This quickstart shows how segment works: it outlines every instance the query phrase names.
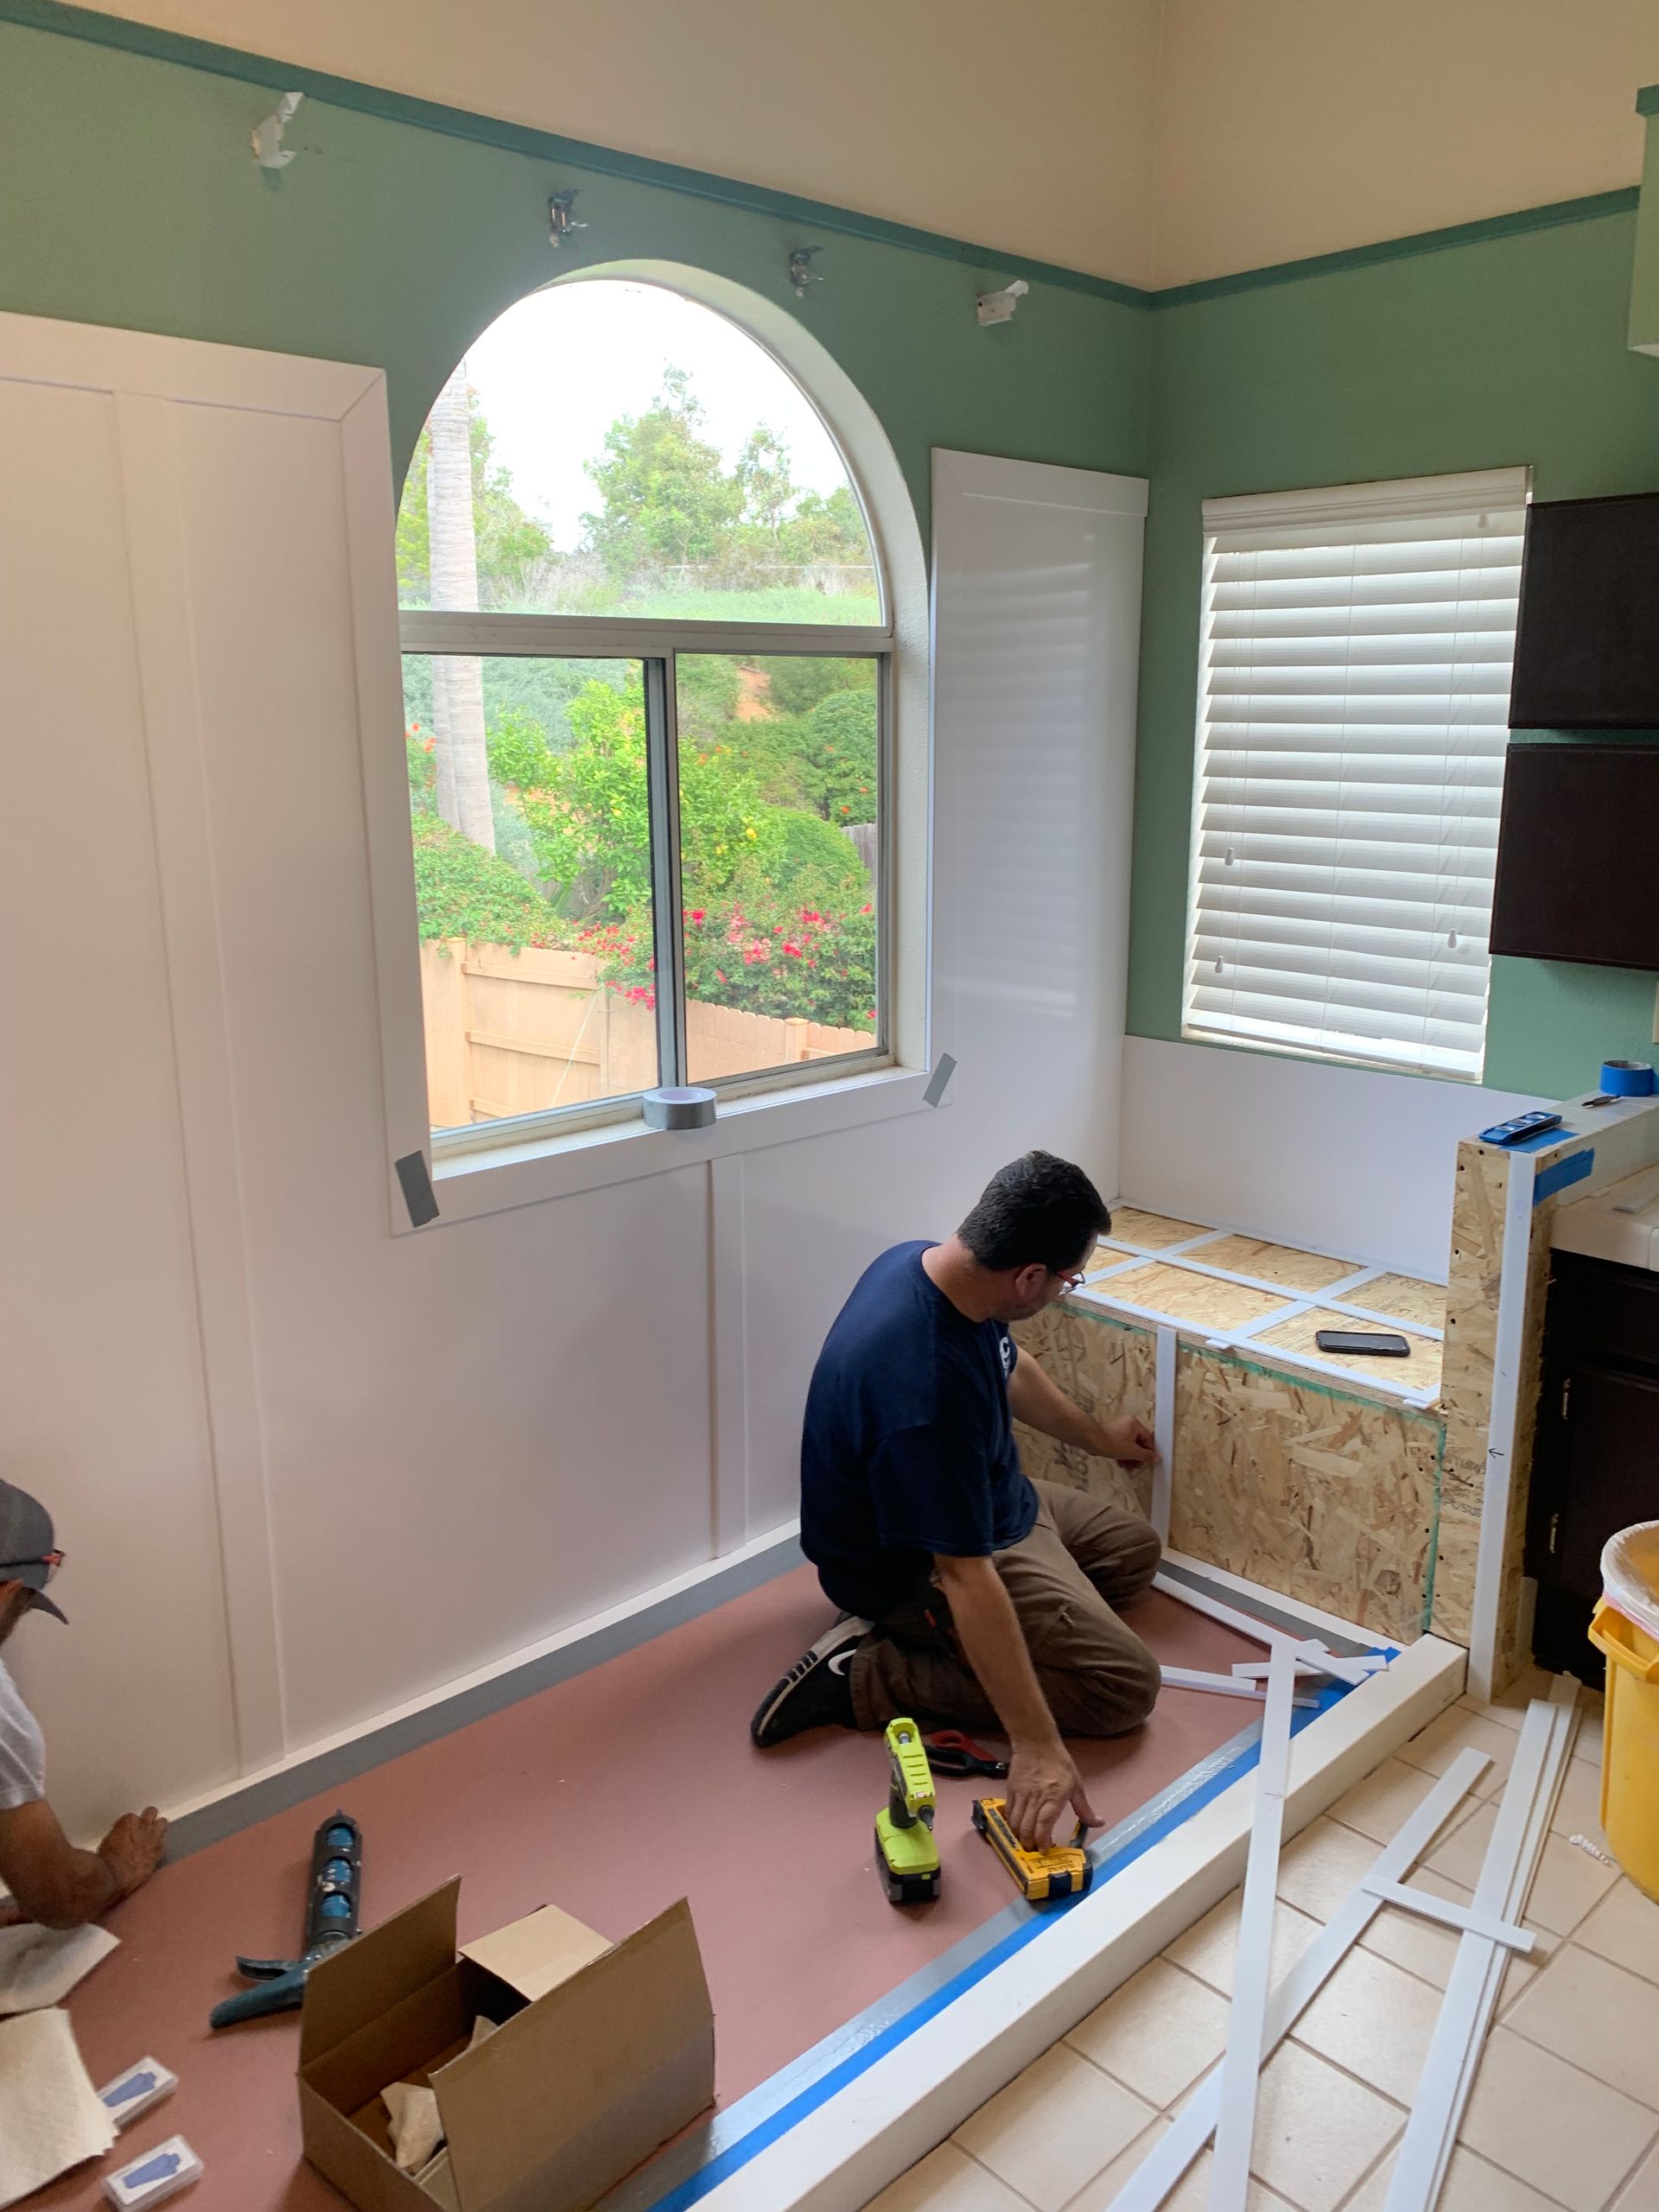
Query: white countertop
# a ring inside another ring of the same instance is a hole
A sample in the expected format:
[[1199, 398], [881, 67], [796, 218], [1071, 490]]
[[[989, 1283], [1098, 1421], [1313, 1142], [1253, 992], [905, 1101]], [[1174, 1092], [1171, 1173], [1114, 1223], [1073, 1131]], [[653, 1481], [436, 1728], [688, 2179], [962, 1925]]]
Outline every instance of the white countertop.
[[1593, 1195], [1559, 1205], [1553, 1220], [1552, 1241], [1554, 1247], [1659, 1273], [1659, 1167], [1649, 1166]]

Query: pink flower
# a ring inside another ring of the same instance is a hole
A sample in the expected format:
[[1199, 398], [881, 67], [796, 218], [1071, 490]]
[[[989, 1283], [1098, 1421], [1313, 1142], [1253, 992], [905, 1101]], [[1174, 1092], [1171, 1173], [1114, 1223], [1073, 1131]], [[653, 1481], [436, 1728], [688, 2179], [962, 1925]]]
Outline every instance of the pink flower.
[[691, 910], [688, 918], [692, 923], [700, 924], [706, 919], [706, 910]]

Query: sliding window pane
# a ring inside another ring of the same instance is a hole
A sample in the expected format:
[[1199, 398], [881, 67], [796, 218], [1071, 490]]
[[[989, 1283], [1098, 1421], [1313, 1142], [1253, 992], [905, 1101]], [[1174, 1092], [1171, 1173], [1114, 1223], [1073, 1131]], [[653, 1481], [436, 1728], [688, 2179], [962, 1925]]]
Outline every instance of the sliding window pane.
[[871, 1050], [878, 1039], [880, 912], [880, 662], [871, 658], [681, 656], [677, 665], [688, 1071], [690, 1081], [708, 1082]]
[[641, 663], [420, 653], [404, 656], [406, 731], [430, 1116], [435, 1132], [627, 1096], [658, 1081], [644, 698]]

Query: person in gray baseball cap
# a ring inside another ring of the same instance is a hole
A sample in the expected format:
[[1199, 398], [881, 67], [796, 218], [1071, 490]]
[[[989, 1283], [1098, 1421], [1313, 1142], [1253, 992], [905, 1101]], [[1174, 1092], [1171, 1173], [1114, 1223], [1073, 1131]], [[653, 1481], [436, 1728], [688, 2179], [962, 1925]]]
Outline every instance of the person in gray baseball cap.
[[[94, 1853], [73, 1847], [45, 1798], [45, 1758], [42, 1734], [0, 1658], [0, 1882], [10, 1893], [15, 1913], [0, 1909], [0, 1921], [14, 1916], [61, 1930], [90, 1923], [148, 1880], [163, 1858], [167, 1824], [152, 1807], [119, 1818]], [[0, 1480], [0, 1646], [29, 1611], [43, 1611], [63, 1622], [67, 1618], [46, 1592], [63, 1560], [48, 1512], [34, 1497]]]

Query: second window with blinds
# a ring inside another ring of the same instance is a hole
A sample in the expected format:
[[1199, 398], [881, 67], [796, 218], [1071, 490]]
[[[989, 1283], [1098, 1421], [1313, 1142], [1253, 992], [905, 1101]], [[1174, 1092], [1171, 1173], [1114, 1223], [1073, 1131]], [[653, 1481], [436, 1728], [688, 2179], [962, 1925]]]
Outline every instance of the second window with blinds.
[[1482, 1072], [1489, 967], [1488, 938], [1529, 470], [1512, 469], [1207, 501], [1193, 849], [1182, 1033], [1188, 1037], [1476, 1081]]

